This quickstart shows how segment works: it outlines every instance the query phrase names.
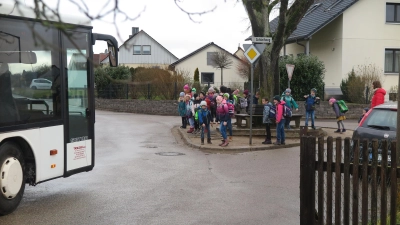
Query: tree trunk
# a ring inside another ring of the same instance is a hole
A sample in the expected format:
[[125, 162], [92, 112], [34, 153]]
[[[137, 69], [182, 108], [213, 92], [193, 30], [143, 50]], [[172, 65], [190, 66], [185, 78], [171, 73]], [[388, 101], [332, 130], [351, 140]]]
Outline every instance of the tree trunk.
[[221, 68], [221, 85], [223, 85], [223, 68]]

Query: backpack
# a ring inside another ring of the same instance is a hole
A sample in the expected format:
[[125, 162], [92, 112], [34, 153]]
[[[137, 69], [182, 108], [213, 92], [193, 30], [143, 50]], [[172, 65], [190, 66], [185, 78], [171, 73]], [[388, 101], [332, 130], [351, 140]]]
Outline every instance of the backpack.
[[215, 108], [216, 104], [215, 98], [212, 96], [207, 96], [207, 100], [208, 99], [210, 103], [209, 107], [210, 109]]
[[229, 116], [232, 117], [233, 117], [235, 112], [235, 108], [234, 104], [233, 104], [229, 102], [227, 102]]
[[247, 99], [245, 98], [240, 98], [240, 106], [242, 109], [247, 108], [248, 104], [247, 103]]
[[200, 107], [196, 107], [195, 110], [195, 118], [194, 116], [195, 121], [198, 121], [198, 112], [201, 108]]
[[267, 116], [271, 119], [276, 119], [276, 106], [274, 105], [270, 105], [269, 116]]
[[337, 103], [339, 107], [340, 112], [342, 113], [346, 113], [348, 111], [348, 107], [347, 106], [343, 100], [338, 100]]
[[283, 104], [283, 116], [286, 118], [291, 118], [292, 116], [292, 111], [290, 107], [285, 104], [284, 106]]

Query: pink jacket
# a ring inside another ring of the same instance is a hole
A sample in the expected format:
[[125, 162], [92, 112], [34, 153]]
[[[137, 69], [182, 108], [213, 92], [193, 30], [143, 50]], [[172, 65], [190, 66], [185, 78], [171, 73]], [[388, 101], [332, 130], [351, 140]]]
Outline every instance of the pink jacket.
[[276, 109], [276, 122], [279, 123], [283, 117], [283, 114], [284, 106], [286, 103], [285, 101], [281, 101], [277, 104]]

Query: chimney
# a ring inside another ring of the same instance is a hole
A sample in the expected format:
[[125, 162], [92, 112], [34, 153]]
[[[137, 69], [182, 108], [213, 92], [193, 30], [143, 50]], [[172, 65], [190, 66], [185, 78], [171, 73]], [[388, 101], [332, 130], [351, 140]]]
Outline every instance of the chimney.
[[132, 27], [132, 35], [134, 35], [139, 32], [139, 27]]

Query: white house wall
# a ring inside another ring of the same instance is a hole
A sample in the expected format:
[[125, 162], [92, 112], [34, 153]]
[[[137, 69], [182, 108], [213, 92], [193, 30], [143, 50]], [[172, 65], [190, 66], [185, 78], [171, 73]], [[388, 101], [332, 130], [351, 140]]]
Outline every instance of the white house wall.
[[[199, 70], [200, 78], [201, 83], [201, 73], [206, 72], [210, 72], [214, 73], [214, 85], [221, 85], [221, 71], [212, 67], [211, 65], [207, 65], [207, 52], [215, 52], [221, 50], [217, 47], [212, 45], [207, 48], [203, 50], [183, 61], [179, 63], [175, 66], [175, 71], [182, 71], [187, 72], [192, 77], [196, 68], [200, 69]], [[223, 84], [227, 86], [232, 86], [239, 85], [243, 88], [244, 82], [248, 79], [241, 78], [238, 74], [236, 69], [240, 62], [240, 60], [232, 56], [232, 65], [230, 69], [223, 69]]]
[[[326, 69], [324, 80], [325, 84], [325, 87], [339, 87], [343, 76], [344, 75], [341, 68], [342, 40], [341, 41], [342, 33], [342, 15], [323, 28], [312, 37], [309, 43], [310, 50], [310, 54], [317, 56], [319, 60], [323, 61]], [[296, 43], [286, 45], [286, 55], [292, 55], [296, 57], [298, 53], [304, 53], [305, 51], [304, 47]], [[306, 45], [305, 40], [299, 44]], [[283, 49], [281, 52], [283, 53]]]
[[[167, 66], [174, 62], [178, 60], [178, 59], [150, 37], [143, 32], [139, 32], [123, 46], [119, 50], [119, 64], [123, 64], [128, 66], [133, 65], [141, 65], [146, 67], [155, 65], [160, 66], [164, 65]], [[151, 55], [133, 55], [133, 45], [151, 45]]]
[[358, 65], [374, 64], [379, 68], [383, 75], [383, 86], [387, 91], [394, 85], [398, 85], [398, 73], [394, 74], [384, 74], [384, 68], [385, 48], [395, 48], [400, 49], [400, 24], [386, 24], [386, 2], [395, 3], [400, 3], [399, 0], [384, 1], [382, 0], [362, 0], [364, 1], [359, 1], [343, 13], [344, 20], [343, 29], [343, 71], [349, 71]]

